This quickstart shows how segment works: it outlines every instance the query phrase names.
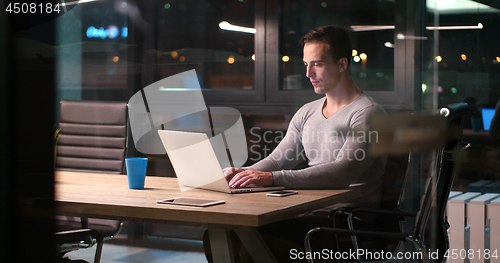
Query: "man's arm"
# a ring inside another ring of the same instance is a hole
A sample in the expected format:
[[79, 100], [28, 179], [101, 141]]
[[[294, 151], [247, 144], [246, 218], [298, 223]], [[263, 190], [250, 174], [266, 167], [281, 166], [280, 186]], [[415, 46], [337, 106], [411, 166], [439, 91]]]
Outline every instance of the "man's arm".
[[[368, 155], [367, 151], [367, 143], [362, 142], [358, 142], [356, 137], [349, 138], [340, 151], [336, 160], [299, 170], [289, 170], [273, 171], [274, 184], [284, 186], [291, 189], [295, 188], [306, 189], [337, 189], [346, 188], [354, 182], [356, 182], [359, 176], [367, 171], [373, 164], [376, 158]], [[383, 173], [383, 162], [380, 168]]]
[[262, 186], [273, 186], [273, 178], [272, 171], [278, 171], [284, 169], [291, 169], [297, 165], [302, 159], [299, 158], [299, 154], [303, 152], [303, 147], [300, 138], [300, 123], [297, 119], [298, 113], [292, 119], [285, 135], [283, 139], [273, 151], [270, 155], [251, 166], [240, 169], [235, 172], [229, 173], [226, 176], [230, 187], [244, 187], [250, 184], [254, 184]]
[[[272, 175], [273, 183], [271, 184], [269, 178], [269, 173], [265, 174], [260, 173], [261, 169], [260, 162], [249, 168], [256, 170], [235, 176], [230, 184], [234, 186], [239, 186], [237, 182], [245, 183], [245, 185], [251, 184], [266, 185], [278, 185], [293, 189], [325, 189], [346, 188], [351, 184], [357, 182], [360, 175], [364, 174], [369, 168], [373, 170], [373, 176], [369, 178], [365, 178], [362, 180], [377, 180], [378, 176], [382, 174], [385, 165], [384, 158], [375, 158], [368, 155], [367, 148], [369, 143], [368, 139], [362, 133], [357, 136], [349, 136], [347, 140], [339, 151], [337, 157], [331, 161], [300, 170], [286, 170], [293, 168], [272, 169], [274, 167], [279, 167], [278, 161], [284, 161], [272, 157], [276, 150], [265, 160], [264, 164], [271, 166], [266, 169], [270, 169]], [[371, 107], [366, 109], [353, 118], [351, 123], [352, 128], [361, 127], [365, 124], [369, 115], [375, 112], [384, 112], [375, 107]], [[278, 155], [282, 156], [286, 148], [280, 148]]]
[[[373, 163], [375, 158], [367, 155], [367, 143], [358, 141], [363, 140], [358, 137], [350, 137], [339, 152], [336, 160], [330, 162], [299, 170], [277, 170], [270, 172], [265, 172], [252, 169], [239, 172], [229, 182], [229, 187], [244, 187], [250, 184], [254, 184], [264, 186], [280, 185], [292, 189], [332, 189], [347, 188], [352, 182], [356, 181], [357, 177], [365, 172]], [[383, 172], [383, 164], [381, 168]]]

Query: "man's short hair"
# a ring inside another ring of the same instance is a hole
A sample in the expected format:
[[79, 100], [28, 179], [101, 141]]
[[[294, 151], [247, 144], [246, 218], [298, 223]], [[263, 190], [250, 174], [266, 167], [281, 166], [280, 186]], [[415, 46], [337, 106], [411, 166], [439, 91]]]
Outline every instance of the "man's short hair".
[[336, 26], [328, 25], [330, 26], [322, 26], [311, 30], [302, 37], [299, 42], [303, 46], [307, 43], [323, 43], [327, 44], [329, 48], [328, 51], [332, 57], [333, 61], [339, 61], [342, 57], [346, 57], [348, 61], [348, 65], [350, 65], [351, 58], [352, 54], [352, 44], [350, 39], [349, 34], [346, 30], [340, 27]]

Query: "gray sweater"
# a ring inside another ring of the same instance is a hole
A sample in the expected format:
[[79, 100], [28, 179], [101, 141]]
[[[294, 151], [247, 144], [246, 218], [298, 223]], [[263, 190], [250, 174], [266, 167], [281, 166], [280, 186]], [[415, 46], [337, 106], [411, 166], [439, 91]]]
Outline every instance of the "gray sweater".
[[[274, 185], [283, 186], [290, 189], [334, 189], [359, 188], [361, 193], [354, 201], [342, 205], [371, 206], [376, 206], [380, 200], [382, 177], [385, 165], [385, 157], [374, 157], [368, 155], [367, 146], [370, 141], [369, 132], [363, 130], [370, 115], [377, 113], [385, 113], [382, 107], [375, 102], [372, 98], [363, 93], [355, 100], [328, 118], [324, 117], [322, 110], [326, 97], [306, 104], [299, 109], [293, 117], [284, 138], [269, 156], [248, 168], [263, 171], [272, 171]], [[301, 154], [307, 158], [309, 167], [304, 169], [296, 170], [291, 170], [300, 160]]]

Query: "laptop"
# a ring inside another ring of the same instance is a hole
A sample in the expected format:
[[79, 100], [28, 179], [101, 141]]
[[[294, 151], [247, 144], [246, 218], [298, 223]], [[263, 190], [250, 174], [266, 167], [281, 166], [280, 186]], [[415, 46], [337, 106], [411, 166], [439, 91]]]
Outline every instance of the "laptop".
[[482, 112], [483, 128], [484, 131], [488, 131], [490, 128], [491, 122], [495, 112], [495, 108], [482, 108]]
[[242, 193], [264, 191], [270, 191], [284, 189], [283, 186], [230, 188], [224, 176], [221, 166], [222, 163], [225, 167], [229, 167], [230, 162], [224, 146], [224, 139], [221, 134], [210, 138], [204, 133], [197, 133], [180, 131], [162, 130], [158, 130], [159, 136], [176, 173], [181, 191], [186, 191], [194, 188], [198, 188], [228, 193]]

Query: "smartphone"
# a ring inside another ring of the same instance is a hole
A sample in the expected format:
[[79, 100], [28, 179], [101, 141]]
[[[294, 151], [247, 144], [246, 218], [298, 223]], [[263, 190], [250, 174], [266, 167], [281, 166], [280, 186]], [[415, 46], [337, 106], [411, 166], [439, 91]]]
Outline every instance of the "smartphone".
[[299, 193], [296, 191], [286, 190], [282, 190], [280, 191], [269, 193], [267, 193], [267, 196], [270, 196], [281, 197], [297, 194]]

